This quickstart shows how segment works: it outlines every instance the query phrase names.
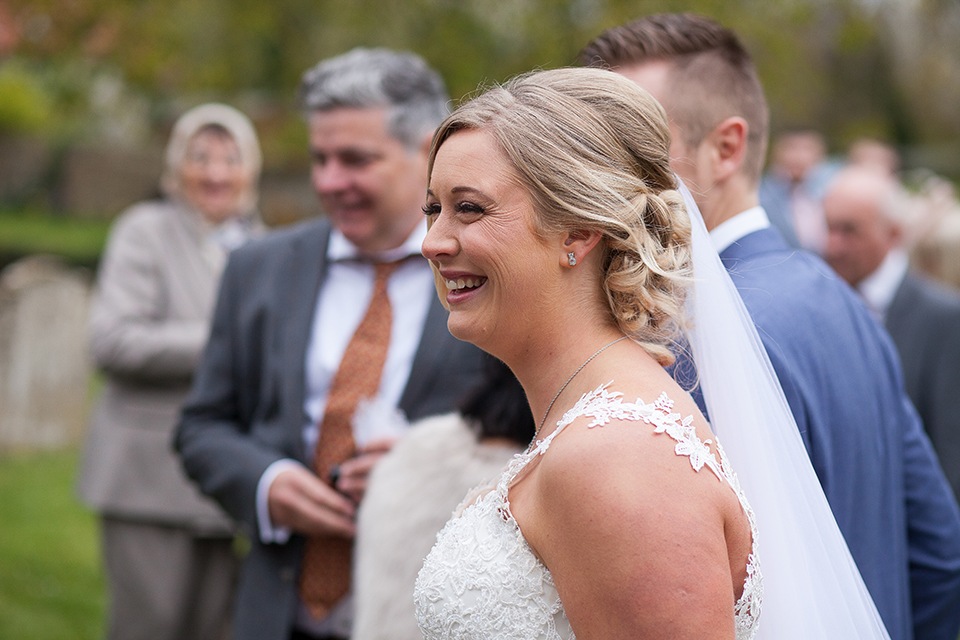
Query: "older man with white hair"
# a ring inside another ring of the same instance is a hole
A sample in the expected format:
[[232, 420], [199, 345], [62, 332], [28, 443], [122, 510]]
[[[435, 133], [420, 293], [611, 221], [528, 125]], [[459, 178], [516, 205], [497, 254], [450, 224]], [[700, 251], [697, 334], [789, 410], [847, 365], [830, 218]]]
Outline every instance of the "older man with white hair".
[[861, 166], [849, 166], [838, 173], [827, 188], [823, 202], [828, 228], [828, 239], [825, 256], [829, 264], [858, 291], [871, 311], [886, 327], [894, 341], [902, 362], [906, 388], [920, 415], [955, 494], [960, 495], [960, 389], [960, 294], [911, 270], [904, 240], [909, 222], [904, 195], [897, 180], [885, 172]]

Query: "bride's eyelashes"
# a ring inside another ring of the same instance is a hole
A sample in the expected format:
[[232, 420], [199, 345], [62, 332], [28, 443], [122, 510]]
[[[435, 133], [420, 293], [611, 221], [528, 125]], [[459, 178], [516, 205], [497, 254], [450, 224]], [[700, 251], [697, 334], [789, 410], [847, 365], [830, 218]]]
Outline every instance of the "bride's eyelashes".
[[[487, 212], [484, 206], [469, 201], [459, 201], [454, 205], [453, 209], [458, 215], [471, 216], [480, 216]], [[426, 216], [435, 216], [441, 213], [442, 208], [440, 202], [428, 202], [420, 208]]]
[[478, 218], [487, 212], [484, 206], [468, 201], [460, 201], [455, 205], [454, 209], [458, 216], [469, 219]]

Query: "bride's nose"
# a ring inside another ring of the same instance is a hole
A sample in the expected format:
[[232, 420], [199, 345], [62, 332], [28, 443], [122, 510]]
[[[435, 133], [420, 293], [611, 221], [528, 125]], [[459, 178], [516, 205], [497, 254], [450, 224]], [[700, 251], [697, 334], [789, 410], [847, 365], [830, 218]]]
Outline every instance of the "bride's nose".
[[436, 215], [428, 225], [428, 231], [422, 245], [422, 253], [428, 260], [437, 261], [444, 257], [454, 256], [459, 250], [459, 244], [451, 226], [447, 221], [450, 216]]

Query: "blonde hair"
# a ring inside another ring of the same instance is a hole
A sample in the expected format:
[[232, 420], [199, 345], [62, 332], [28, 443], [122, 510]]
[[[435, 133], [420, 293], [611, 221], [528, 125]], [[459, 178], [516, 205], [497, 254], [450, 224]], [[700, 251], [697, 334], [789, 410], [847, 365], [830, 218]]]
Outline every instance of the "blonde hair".
[[475, 129], [489, 133], [507, 156], [534, 203], [541, 231], [596, 230], [602, 235], [601, 285], [613, 320], [622, 331], [639, 343], [664, 365], [673, 361], [671, 350], [682, 323], [684, 298], [690, 274], [690, 223], [669, 162], [670, 134], [664, 110], [647, 92], [617, 74], [605, 70], [569, 68], [523, 74], [478, 96], [458, 108], [440, 125], [434, 137], [429, 163], [431, 175], [438, 148], [457, 131]]

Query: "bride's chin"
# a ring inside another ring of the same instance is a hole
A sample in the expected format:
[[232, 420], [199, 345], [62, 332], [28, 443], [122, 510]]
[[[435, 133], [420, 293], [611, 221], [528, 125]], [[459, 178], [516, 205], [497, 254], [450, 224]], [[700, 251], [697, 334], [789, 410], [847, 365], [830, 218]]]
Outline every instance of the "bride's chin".
[[448, 330], [454, 337], [462, 341], [469, 342], [473, 342], [472, 338], [476, 332], [470, 330], [469, 327], [457, 321], [452, 313], [448, 320]]
[[454, 337], [461, 341], [468, 342], [481, 349], [486, 350], [485, 345], [489, 341], [486, 337], [486, 332], [479, 328], [475, 324], [468, 322], [459, 322], [454, 313], [448, 318], [448, 330]]

